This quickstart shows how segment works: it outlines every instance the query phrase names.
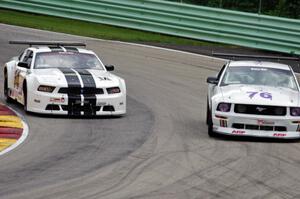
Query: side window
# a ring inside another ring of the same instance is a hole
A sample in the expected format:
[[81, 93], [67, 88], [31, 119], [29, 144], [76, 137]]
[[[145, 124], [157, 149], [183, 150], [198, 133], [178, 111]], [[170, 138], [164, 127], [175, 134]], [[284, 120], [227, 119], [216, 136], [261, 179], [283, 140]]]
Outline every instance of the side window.
[[221, 69], [217, 76], [217, 77], [219, 81], [221, 77], [223, 72], [224, 72], [225, 67], [226, 69], [226, 64], [224, 64]]
[[33, 52], [31, 50], [27, 50], [23, 60], [23, 62], [29, 63], [28, 64], [30, 67], [31, 63], [33, 56]]
[[24, 53], [24, 51], [19, 55], [18, 60], [21, 61], [21, 59]]

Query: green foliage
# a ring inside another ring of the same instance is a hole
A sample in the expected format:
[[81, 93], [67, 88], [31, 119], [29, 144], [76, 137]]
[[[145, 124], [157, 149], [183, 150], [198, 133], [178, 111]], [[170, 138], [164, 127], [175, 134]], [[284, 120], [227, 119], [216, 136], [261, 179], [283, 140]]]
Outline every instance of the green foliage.
[[[190, 4], [213, 7], [220, 7], [226, 9], [246, 12], [257, 13], [259, 12], [259, 4], [260, 0], [167, 0], [167, 1], [187, 3]], [[263, 14], [275, 16], [291, 18], [300, 19], [300, 0], [261, 0], [262, 5], [261, 6], [261, 13]]]

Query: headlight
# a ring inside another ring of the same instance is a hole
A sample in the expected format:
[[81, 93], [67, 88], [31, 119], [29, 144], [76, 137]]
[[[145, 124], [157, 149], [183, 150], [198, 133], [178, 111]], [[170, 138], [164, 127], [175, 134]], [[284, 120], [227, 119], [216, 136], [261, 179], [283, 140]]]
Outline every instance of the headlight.
[[291, 107], [290, 110], [290, 115], [293, 116], [300, 116], [300, 107]]
[[55, 88], [56, 87], [50, 86], [41, 85], [38, 87], [38, 91], [45, 92], [47, 92], [52, 93]]
[[109, 94], [111, 94], [120, 93], [121, 91], [119, 87], [110, 87], [112, 88], [107, 88], [108, 95]]
[[230, 103], [219, 103], [217, 109], [217, 111], [225, 112], [229, 112], [230, 111], [231, 105]]

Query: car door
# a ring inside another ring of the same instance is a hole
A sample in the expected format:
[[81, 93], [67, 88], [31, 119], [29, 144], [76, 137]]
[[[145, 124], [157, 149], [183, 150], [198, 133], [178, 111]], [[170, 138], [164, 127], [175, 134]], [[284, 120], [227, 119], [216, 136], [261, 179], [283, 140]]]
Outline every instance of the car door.
[[23, 101], [23, 83], [26, 77], [27, 73], [29, 69], [28, 67], [20, 66], [21, 64], [19, 63], [26, 63], [30, 68], [33, 56], [33, 51], [29, 50], [26, 50], [21, 58], [17, 64], [16, 69], [14, 72], [14, 88], [16, 95], [17, 102], [18, 101], [22, 103]]

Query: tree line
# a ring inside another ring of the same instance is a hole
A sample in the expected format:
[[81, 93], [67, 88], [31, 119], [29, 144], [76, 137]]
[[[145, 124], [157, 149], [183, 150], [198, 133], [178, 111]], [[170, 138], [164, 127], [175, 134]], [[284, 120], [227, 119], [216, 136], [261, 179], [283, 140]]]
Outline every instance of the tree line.
[[168, 0], [168, 1], [185, 3], [198, 5], [205, 6], [222, 8], [232, 10], [247, 12], [255, 13], [259, 13], [269, 15], [289, 18], [300, 19], [300, 0]]

